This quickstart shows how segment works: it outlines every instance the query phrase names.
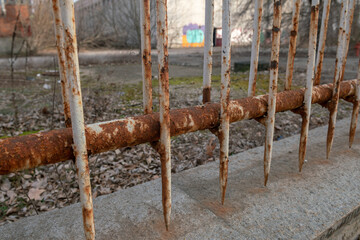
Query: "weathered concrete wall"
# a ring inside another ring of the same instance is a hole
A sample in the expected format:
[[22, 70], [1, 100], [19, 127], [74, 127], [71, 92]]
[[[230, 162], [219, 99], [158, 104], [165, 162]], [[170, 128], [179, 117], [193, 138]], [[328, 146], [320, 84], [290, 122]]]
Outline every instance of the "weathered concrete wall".
[[[0, 56], [5, 57], [10, 57], [11, 50], [12, 38], [10, 37], [2, 37], [4, 38], [0, 38]], [[23, 39], [17, 38], [15, 41], [14, 50], [14, 54], [18, 53], [19, 49], [20, 49], [23, 41]], [[22, 52], [24, 52], [25, 48], [26, 47], [23, 47]]]

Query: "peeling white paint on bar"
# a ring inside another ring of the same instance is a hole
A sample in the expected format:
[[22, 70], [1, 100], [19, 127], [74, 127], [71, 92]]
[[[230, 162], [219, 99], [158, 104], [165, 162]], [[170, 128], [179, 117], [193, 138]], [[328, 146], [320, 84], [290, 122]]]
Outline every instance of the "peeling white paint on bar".
[[251, 52], [250, 69], [249, 77], [248, 92], [248, 96], [255, 96], [256, 84], [257, 73], [258, 67], [258, 60], [259, 54], [260, 38], [261, 28], [262, 12], [263, 0], [255, 0], [255, 11], [253, 27], [253, 36]]
[[299, 148], [299, 171], [301, 171], [305, 159], [306, 151], [306, 147], [308, 135], [310, 118], [311, 110], [312, 98], [312, 94], [314, 79], [315, 63], [315, 59], [317, 39], [318, 22], [319, 8], [319, 0], [312, 0], [311, 8], [312, 7], [310, 19], [309, 43], [308, 52], [308, 58], [306, 76], [306, 83], [304, 99], [304, 105], [303, 109], [304, 111], [304, 115], [302, 121], [303, 121], [301, 129], [300, 141]]
[[230, 88], [230, 80], [231, 58], [230, 21], [230, 0], [223, 0], [222, 21], [222, 43], [221, 76], [221, 108], [219, 141], [220, 141], [220, 177], [221, 199], [223, 205], [224, 203], [227, 184], [228, 166], [229, 144], [229, 110]]
[[320, 84], [321, 76], [322, 64], [324, 56], [325, 47], [327, 30], [331, 4], [331, 0], [324, 0], [323, 7], [322, 19], [320, 33], [318, 48], [316, 57], [315, 76], [315, 80], [314, 84], [316, 85]]
[[273, 139], [274, 131], [275, 120], [276, 104], [277, 86], [278, 76], [278, 68], [280, 45], [281, 29], [281, 11], [282, 9], [281, 4], [281, 0], [274, 0], [274, 14], [272, 34], [272, 48], [271, 55], [270, 72], [269, 89], [268, 112], [266, 120], [266, 135], [264, 151], [264, 185], [266, 185], [268, 180], [268, 176], [270, 171], [272, 152]]
[[93, 212], [92, 195], [91, 190], [87, 151], [85, 132], [84, 117], [83, 111], [81, 90], [77, 46], [74, 10], [74, 2], [71, 0], [64, 0], [59, 3], [60, 8], [61, 18], [63, 25], [63, 34], [65, 42], [65, 71], [68, 82], [67, 89], [68, 87], [71, 116], [72, 127], [74, 146], [73, 146], [77, 169], [80, 194], [80, 199], [83, 211], [84, 229], [86, 239], [95, 239], [95, 232]]
[[[213, 44], [213, 39], [214, 17], [214, 0], [205, 0], [205, 31], [204, 48], [204, 52], [203, 75], [203, 101], [204, 103], [210, 100], [211, 98], [211, 86], [212, 66]], [[207, 98], [209, 99], [204, 99]]]

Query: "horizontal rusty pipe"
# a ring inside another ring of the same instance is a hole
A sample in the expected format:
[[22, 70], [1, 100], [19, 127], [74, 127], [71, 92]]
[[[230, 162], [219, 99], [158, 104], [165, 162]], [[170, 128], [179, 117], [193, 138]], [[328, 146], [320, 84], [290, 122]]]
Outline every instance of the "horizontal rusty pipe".
[[[23, 136], [11, 137], [13, 138], [0, 139], [0, 175], [8, 174], [13, 172], [68, 160], [74, 158], [72, 147], [72, 132], [70, 128], [60, 129]], [[85, 126], [88, 154], [94, 154], [104, 152], [121, 148], [159, 140], [160, 132], [159, 113], [144, 115], [106, 122], [92, 124]], [[191, 132], [218, 127], [220, 123], [220, 103], [206, 103], [208, 104], [188, 108], [171, 110], [170, 112], [171, 130], [171, 136], [175, 136]], [[230, 122], [234, 122], [246, 119], [260, 118], [267, 113], [268, 94], [255, 97], [249, 97], [230, 101], [229, 110], [229, 118]], [[304, 89], [281, 92], [276, 95], [277, 100], [276, 112], [282, 112], [298, 108], [302, 106], [304, 101]], [[333, 84], [314, 86], [312, 96], [312, 103], [325, 103], [332, 98]], [[342, 81], [339, 94], [341, 98], [346, 98], [351, 96], [355, 96], [356, 80]]]

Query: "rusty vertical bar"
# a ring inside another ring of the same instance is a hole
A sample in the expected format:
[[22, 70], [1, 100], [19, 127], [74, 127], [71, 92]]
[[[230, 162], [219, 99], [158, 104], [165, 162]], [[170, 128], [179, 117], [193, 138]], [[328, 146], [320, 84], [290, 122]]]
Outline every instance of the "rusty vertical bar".
[[281, 25], [281, 0], [274, 0], [274, 12], [272, 34], [272, 49], [271, 53], [270, 74], [269, 90], [268, 111], [266, 122], [266, 134], [264, 154], [264, 185], [266, 186], [268, 180], [268, 176], [270, 171], [272, 151], [273, 139], [275, 119], [276, 105], [277, 86], [278, 74], [278, 67], [280, 44], [280, 39], [281, 33], [280, 29]]
[[203, 77], [203, 103], [210, 102], [211, 100], [211, 87], [212, 65], [213, 43], [213, 33], [214, 11], [214, 0], [206, 0], [205, 3], [205, 31], [204, 54]]
[[323, 6], [322, 19], [320, 33], [318, 48], [316, 58], [315, 74], [314, 81], [314, 85], [320, 85], [321, 73], [323, 62], [325, 47], [327, 30], [328, 24], [329, 14], [330, 12], [331, 0], [324, 0]]
[[65, 124], [66, 127], [71, 127], [71, 118], [69, 98], [69, 94], [67, 90], [67, 86], [68, 82], [66, 76], [65, 69], [65, 65], [64, 42], [64, 38], [63, 29], [60, 11], [59, 8], [59, 1], [57, 0], [52, 0], [53, 11], [55, 28], [55, 33], [56, 45], [58, 54], [59, 72], [61, 83], [62, 99], [64, 112]]
[[160, 155], [161, 161], [162, 189], [162, 198], [164, 218], [167, 231], [170, 223], [171, 205], [171, 147], [170, 136], [169, 93], [168, 45], [168, 37], [167, 14], [167, 0], [156, 0], [157, 10], [157, 41], [158, 61], [159, 83], [160, 120], [160, 141], [158, 146], [158, 150]]
[[73, 139], [74, 144], [73, 149], [76, 162], [78, 177], [80, 192], [80, 199], [82, 207], [84, 230], [86, 239], [95, 239], [95, 233], [92, 198], [87, 150], [85, 132], [83, 111], [79, 69], [76, 34], [75, 26], [74, 5], [73, 0], [62, 0], [59, 5], [61, 13], [61, 18], [63, 26], [64, 41], [65, 65], [65, 70], [67, 81], [68, 79], [67, 89], [69, 93], [69, 97], [71, 116]]
[[260, 38], [261, 28], [262, 12], [263, 0], [255, 0], [255, 12], [253, 26], [253, 35], [254, 37], [252, 42], [251, 57], [250, 66], [249, 81], [248, 92], [248, 96], [255, 96], [256, 86], [256, 82], [258, 66], [258, 58], [259, 54]]
[[357, 125], [358, 116], [359, 112], [360, 100], [360, 57], [359, 59], [358, 70], [358, 74], [356, 84], [356, 93], [355, 98], [353, 104], [353, 108], [351, 122], [350, 126], [349, 141], [349, 148], [351, 148], [355, 135], [355, 133]]
[[342, 81], [345, 69], [348, 47], [350, 37], [351, 27], [354, 12], [355, 4], [355, 0], [348, 1], [344, 0], [342, 4], [341, 19], [339, 30], [338, 46], [336, 58], [336, 63], [334, 77], [334, 82], [333, 95], [329, 107], [330, 114], [329, 121], [327, 137], [327, 158], [329, 158], [333, 142], [334, 132], [335, 128], [337, 111], [338, 107], [340, 84]]
[[342, 0], [341, 5], [341, 13], [340, 17], [339, 30], [337, 48], [336, 58], [335, 65], [334, 79], [333, 82], [334, 82], [332, 98], [329, 103], [329, 107], [330, 115], [328, 128], [327, 139], [327, 148], [326, 153], [327, 158], [328, 158], [331, 150], [332, 144], [332, 136], [334, 133], [334, 115], [336, 116], [334, 100], [336, 101], [336, 92], [339, 87], [340, 81], [340, 75], [343, 58], [343, 53], [344, 49], [343, 44], [344, 46], [345, 24], [348, 4], [348, 0]]
[[347, 58], [348, 50], [350, 41], [351, 29], [355, 8], [356, 0], [349, 0], [348, 7], [348, 9], [346, 17], [345, 37], [344, 55], [344, 60], [342, 64], [341, 81], [343, 80], [345, 69]]
[[152, 68], [151, 55], [151, 44], [150, 9], [150, 0], [140, 0], [140, 20], [141, 28], [140, 26], [141, 32], [141, 46], [142, 68], [143, 90], [143, 100], [144, 114], [148, 114], [152, 113], [152, 71], [151, 66]]
[[319, 0], [312, 0], [311, 7], [311, 13], [310, 28], [309, 37], [308, 58], [306, 78], [306, 85], [304, 99], [304, 105], [302, 115], [302, 124], [300, 137], [299, 154], [299, 171], [301, 172], [303, 164], [305, 159], [306, 151], [306, 146], [308, 134], [310, 117], [311, 112], [312, 94], [313, 84], [314, 80], [315, 60], [316, 49], [317, 39], [318, 23], [319, 9]]
[[230, 91], [230, 80], [231, 58], [231, 52], [230, 29], [230, 0], [223, 0], [222, 3], [222, 53], [221, 78], [221, 109], [219, 138], [220, 144], [220, 159], [219, 176], [221, 192], [221, 201], [223, 205], [224, 203], [227, 184], [228, 166], [229, 144], [229, 113]]
[[293, 0], [293, 4], [292, 23], [292, 27], [290, 33], [290, 38], [288, 56], [287, 60], [286, 75], [285, 87], [283, 88], [286, 90], [290, 90], [291, 88], [292, 80], [293, 76], [294, 62], [296, 51], [296, 47], [298, 28], [300, 10], [301, 4], [301, 0]]

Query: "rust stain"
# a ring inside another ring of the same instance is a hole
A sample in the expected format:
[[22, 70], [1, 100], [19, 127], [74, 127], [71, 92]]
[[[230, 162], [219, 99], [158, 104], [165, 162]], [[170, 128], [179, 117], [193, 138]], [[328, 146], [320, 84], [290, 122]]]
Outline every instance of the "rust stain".
[[278, 62], [276, 61], [271, 61], [270, 68], [271, 69], [277, 69], [278, 67]]
[[274, 26], [272, 30], [275, 34], [276, 33], [280, 32], [280, 28]]
[[277, 105], [276, 107], [277, 89], [278, 67], [280, 44], [280, 37], [281, 15], [281, 1], [274, 1], [274, 13], [272, 35], [272, 49], [271, 53], [270, 74], [268, 108], [266, 123], [266, 135], [265, 139], [264, 160], [264, 185], [266, 186], [270, 170], [272, 154], [272, 149], [274, 129], [275, 116]]
[[318, 85], [320, 84], [322, 65], [323, 67], [323, 61], [325, 49], [326, 36], [327, 36], [328, 20], [330, 12], [330, 4], [329, 4], [325, 7], [327, 8], [322, 10], [325, 11], [326, 11], [325, 20], [324, 18], [324, 23], [322, 31], [324, 32], [323, 39], [323, 43], [321, 43], [321, 48], [319, 51], [318, 55], [319, 61], [316, 70], [314, 78], [314, 85]]
[[203, 104], [204, 104], [211, 101], [211, 87], [207, 87], [203, 88]]
[[152, 104], [153, 106], [152, 99], [152, 71], [151, 66], [152, 68], [151, 55], [151, 40], [150, 17], [150, 1], [148, 0], [142, 0], [144, 1], [140, 4], [143, 4], [144, 10], [144, 20], [143, 29], [144, 35], [142, 41], [144, 45], [143, 48], [144, 48], [142, 52], [142, 58], [144, 73], [143, 79], [144, 103], [144, 114], [148, 114], [152, 113]]
[[226, 205], [223, 205], [221, 204], [217, 201], [202, 201], [201, 204], [203, 205], [216, 215], [220, 217], [225, 218], [231, 216], [234, 212], [238, 210], [236, 207], [232, 206], [231, 205], [230, 203]]
[[301, 1], [295, 1], [295, 8], [293, 13], [292, 24], [292, 29], [290, 33], [290, 39], [288, 55], [287, 63], [286, 76], [286, 81], [285, 83], [284, 90], [290, 90], [291, 88], [293, 76], [294, 62], [296, 51], [296, 44], [298, 28], [299, 15], [300, 11], [300, 5]]
[[[334, 78], [333, 95], [331, 101], [332, 104], [330, 110], [329, 108], [330, 113], [328, 129], [327, 140], [327, 147], [326, 145], [327, 153], [327, 157], [328, 159], [332, 148], [336, 119], [337, 112], [340, 95], [340, 91], [341, 83], [343, 80], [346, 63], [349, 43], [349, 36], [351, 32], [351, 25], [352, 25], [355, 3], [353, 0], [353, 6], [349, 6], [351, 10], [348, 14], [350, 15], [348, 21], [345, 25], [349, 23], [348, 32], [345, 32], [345, 29], [341, 27], [339, 29], [339, 37], [341, 34], [346, 37], [344, 42], [342, 42], [342, 37], [339, 38], [338, 49], [342, 43], [343, 44], [341, 53], [342, 57], [341, 62], [337, 57], [336, 61]], [[338, 67], [340, 67], [340, 73], [336, 72]], [[337, 65], [341, 63], [341, 67]]]
[[303, 165], [305, 160], [306, 151], [307, 135], [305, 131], [305, 126], [308, 126], [309, 123], [306, 117], [305, 113], [300, 113], [300, 114], [302, 117], [302, 124], [300, 138], [299, 155], [299, 172], [303, 171], [302, 170]]
[[158, 58], [159, 62], [158, 66], [159, 72], [159, 81], [160, 89], [159, 93], [160, 111], [160, 140], [156, 147], [160, 155], [161, 163], [162, 189], [162, 194], [163, 210], [166, 229], [169, 230], [171, 207], [171, 143], [170, 138], [171, 134], [170, 129], [171, 125], [170, 120], [169, 91], [169, 83], [168, 60], [168, 38], [167, 31], [168, 27], [167, 18], [167, 1], [161, 2], [157, 0], [157, 18], [160, 25], [157, 26], [158, 50]]
[[53, 0], [52, 3], [55, 21], [55, 25], [56, 45], [58, 54], [59, 66], [61, 81], [61, 87], [63, 103], [65, 122], [65, 126], [67, 127], [71, 127], [71, 116], [69, 102], [68, 95], [66, 91], [67, 87], [67, 78], [65, 69], [65, 65], [63, 49], [64, 48], [63, 44], [62, 31], [61, 26], [62, 22], [60, 18], [60, 14], [58, 6], [58, 2], [57, 0]]
[[95, 232], [94, 225], [88, 224], [84, 224], [90, 221], [90, 219], [93, 219], [93, 209], [88, 209], [84, 207], [83, 206], [82, 211], [83, 219], [85, 235], [86, 235], [86, 239], [95, 239]]
[[355, 137], [356, 127], [357, 129], [357, 123], [359, 112], [359, 108], [360, 106], [359, 101], [355, 101], [353, 104], [353, 108], [351, 121], [349, 135], [349, 148], [351, 148]]

